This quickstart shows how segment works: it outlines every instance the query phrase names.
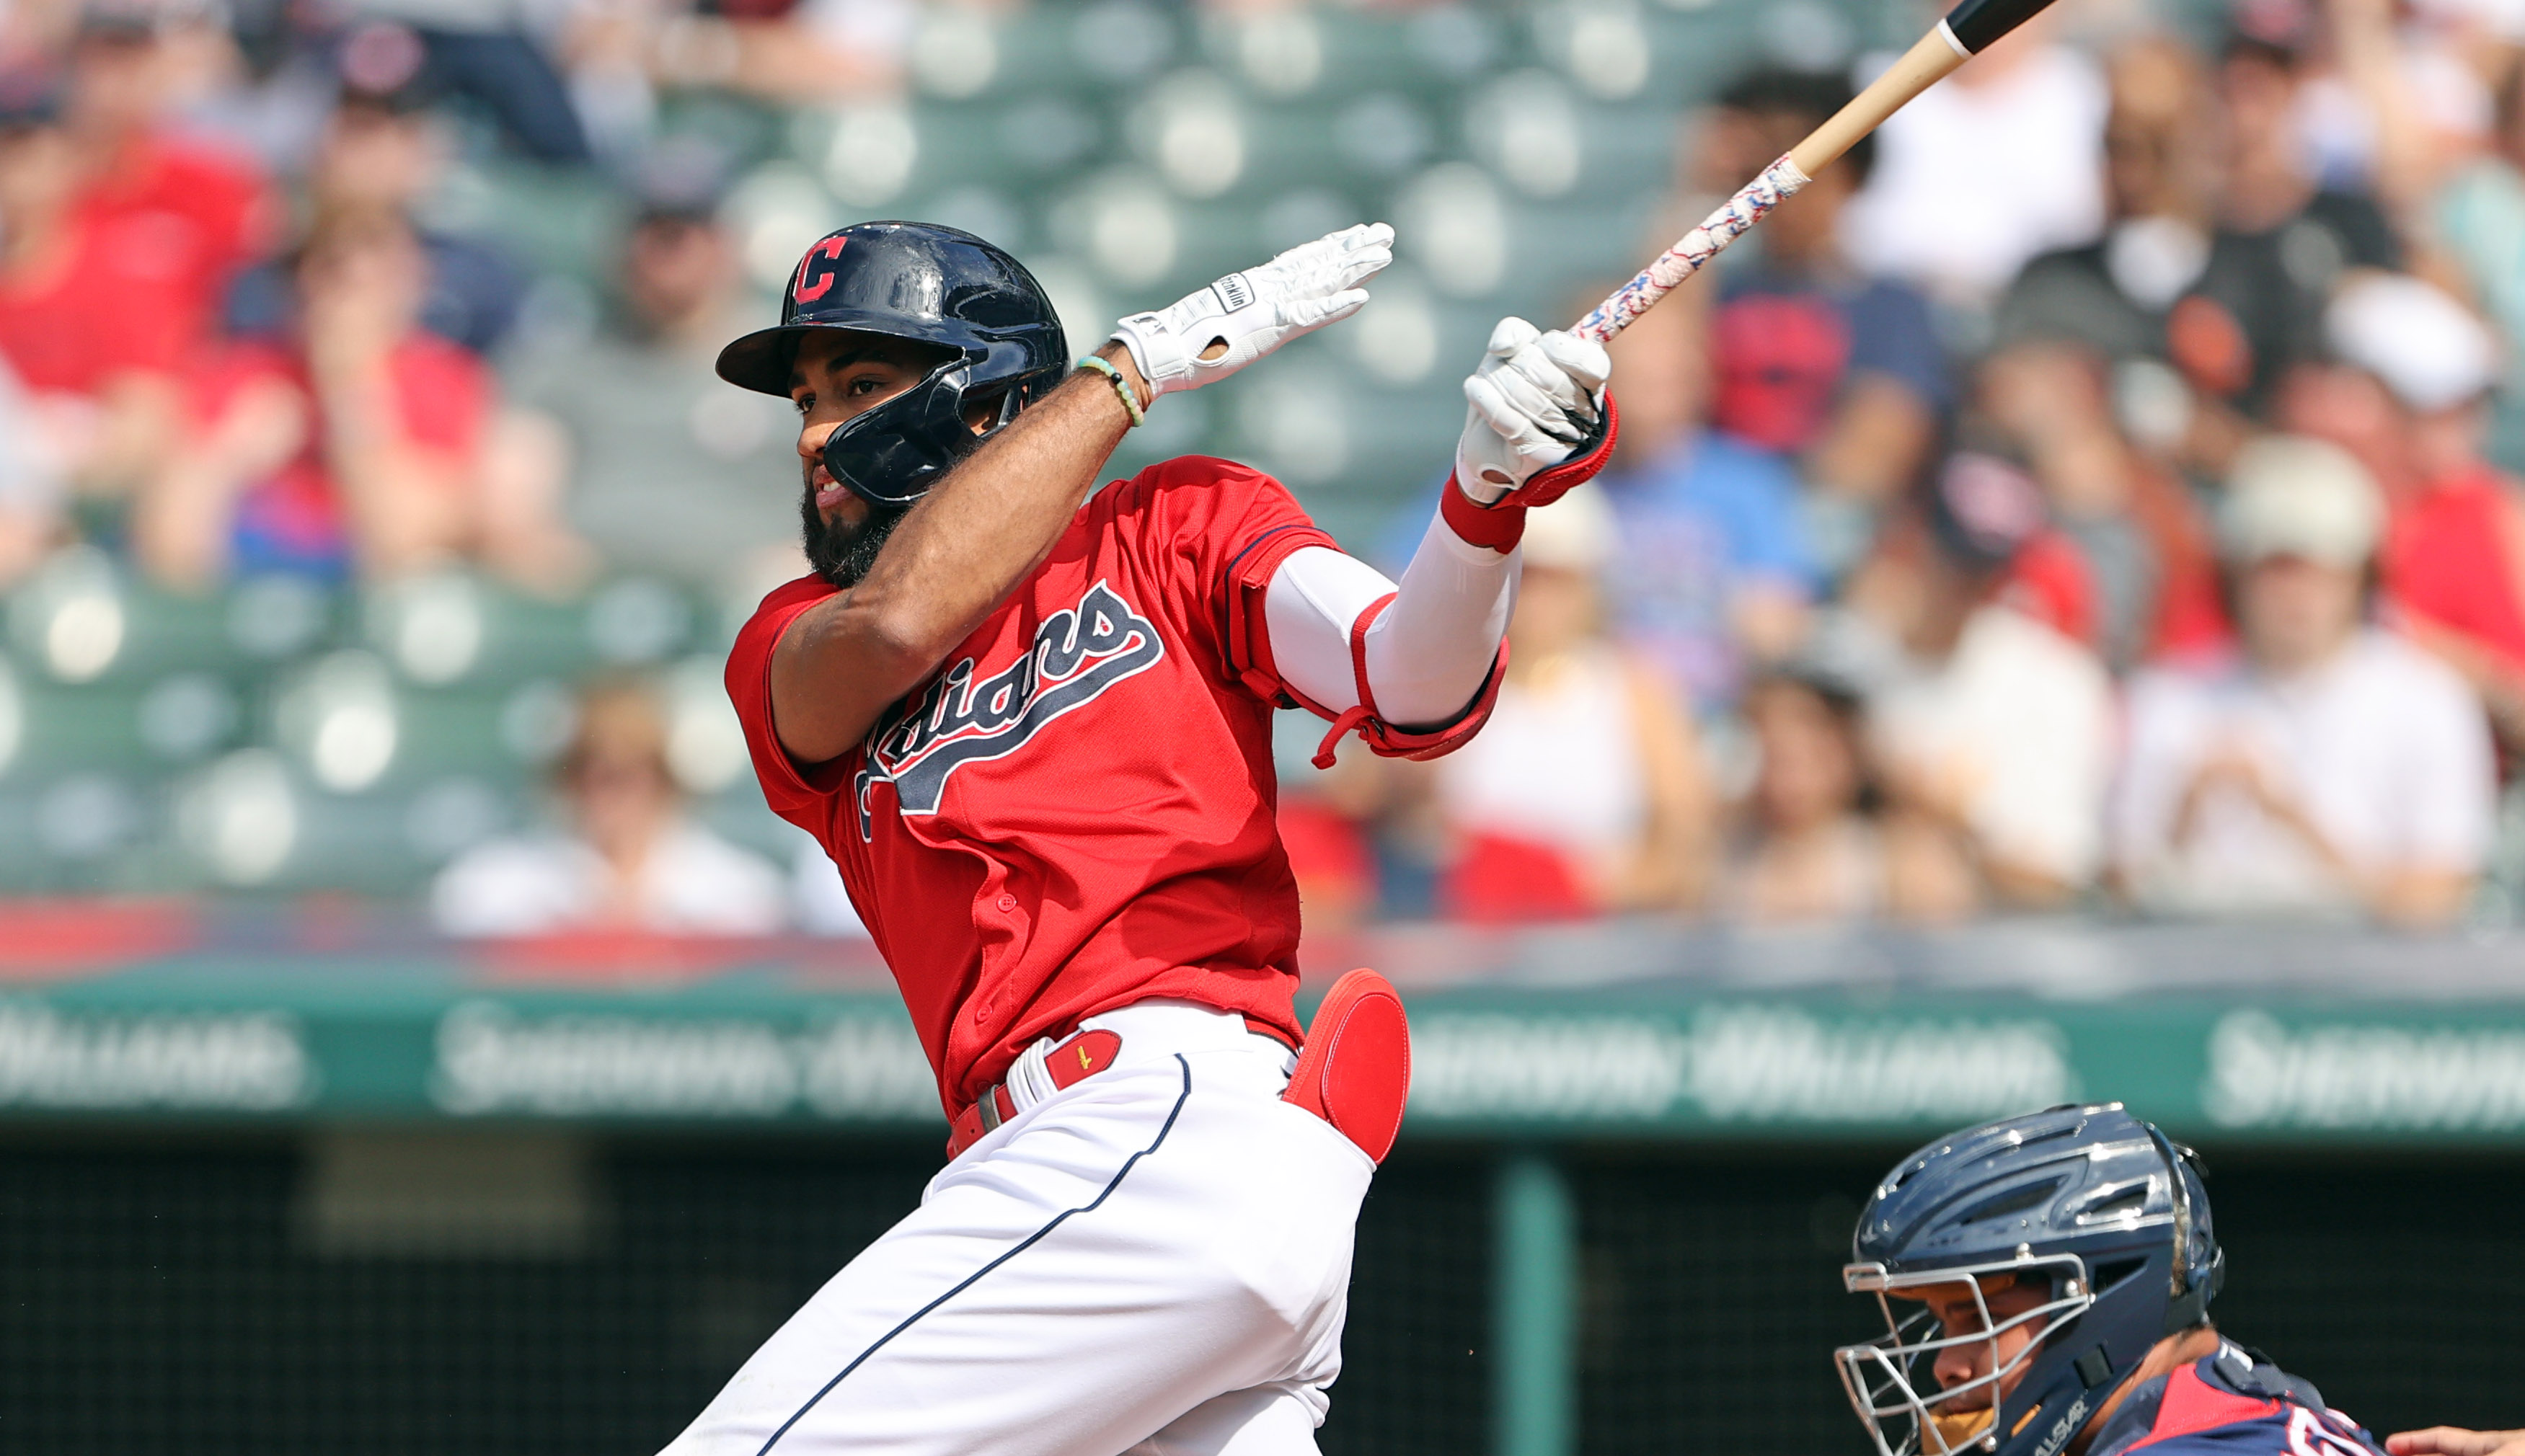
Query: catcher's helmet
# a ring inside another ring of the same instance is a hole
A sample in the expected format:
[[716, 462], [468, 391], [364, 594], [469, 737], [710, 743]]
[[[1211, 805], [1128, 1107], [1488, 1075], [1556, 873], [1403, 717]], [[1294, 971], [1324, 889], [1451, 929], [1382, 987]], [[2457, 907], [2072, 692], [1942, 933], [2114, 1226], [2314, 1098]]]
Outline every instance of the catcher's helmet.
[[[2200, 1324], [2225, 1274], [2193, 1152], [2112, 1104], [2060, 1106], [1961, 1131], [1920, 1148], [1896, 1166], [1869, 1197], [1857, 1224], [1846, 1287], [1876, 1294], [1890, 1333], [1875, 1340], [1835, 1351], [1843, 1383], [1882, 1456], [1931, 1456], [1971, 1449], [1997, 1456], [2057, 1456], [2161, 1337]], [[1983, 1331], [1949, 1336], [1925, 1306], [1900, 1311], [1892, 1299], [1923, 1298], [1930, 1286], [1970, 1286], [1983, 1316]], [[1984, 1281], [2009, 1275], [2049, 1292], [2041, 1305], [2002, 1322], [1991, 1321]], [[1940, 1388], [1933, 1368], [1941, 1350], [1992, 1341], [1989, 1373], [1951, 1389]], [[1997, 1360], [1997, 1335], [2040, 1320], [2039, 1335], [2008, 1362]]]
[[1049, 391], [1068, 370], [1066, 343], [1058, 317], [1042, 287], [1016, 260], [984, 240], [951, 227], [907, 221], [870, 221], [833, 231], [809, 248], [789, 281], [779, 325], [745, 335], [723, 349], [716, 365], [720, 377], [741, 387], [786, 398], [798, 338], [813, 329], [847, 329], [916, 341], [951, 352], [910, 390], [845, 422], [828, 439], [823, 458], [836, 480], [872, 505], [900, 507], [916, 501], [980, 440], [964, 421], [967, 402], [997, 400], [999, 412], [986, 434], [1006, 425], [1023, 406]]

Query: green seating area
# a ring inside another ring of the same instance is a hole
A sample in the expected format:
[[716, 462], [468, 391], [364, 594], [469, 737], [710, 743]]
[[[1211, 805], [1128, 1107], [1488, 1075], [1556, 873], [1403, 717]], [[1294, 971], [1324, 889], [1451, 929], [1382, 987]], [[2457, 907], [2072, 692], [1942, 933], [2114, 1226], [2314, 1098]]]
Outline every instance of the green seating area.
[[331, 590], [300, 578], [257, 577], [205, 600], [153, 591], [98, 554], [60, 556], [8, 599], [6, 648], [0, 650], [0, 894], [342, 891], [396, 898], [417, 894], [440, 863], [485, 837], [532, 822], [547, 770], [570, 734], [573, 687], [609, 671], [656, 675], [672, 708], [672, 766], [714, 826], [761, 849], [786, 853], [786, 833], [760, 803], [718, 678], [734, 604], [704, 601], [653, 579], [619, 578], [570, 603], [532, 599], [473, 576], [436, 575], [378, 590]]

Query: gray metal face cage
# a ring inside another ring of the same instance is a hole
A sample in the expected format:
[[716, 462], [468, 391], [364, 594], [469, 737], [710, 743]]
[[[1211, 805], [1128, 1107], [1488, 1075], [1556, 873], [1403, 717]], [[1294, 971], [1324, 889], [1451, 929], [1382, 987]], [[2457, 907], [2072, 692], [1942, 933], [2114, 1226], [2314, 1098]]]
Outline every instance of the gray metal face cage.
[[[1880, 1263], [1854, 1263], [1843, 1269], [1847, 1290], [1874, 1294], [1887, 1324], [1887, 1335], [1835, 1349], [1835, 1361], [1843, 1385], [1880, 1456], [1950, 1456], [1974, 1446], [1995, 1451], [2003, 1434], [1996, 1423], [2008, 1380], [2042, 1350], [2046, 1334], [2069, 1322], [2095, 1302], [2084, 1259], [2074, 1253], [2038, 1258], [2022, 1247], [2014, 1259], [1890, 1276]], [[1970, 1287], [1979, 1317], [1979, 1330], [1948, 1336], [1933, 1311], [1923, 1308], [1905, 1317], [1893, 1309], [1891, 1294], [1957, 1284]], [[2048, 1276], [2055, 1292], [2052, 1298], [2002, 1323], [1994, 1321], [1982, 1283], [1986, 1277], [2030, 1275]], [[1950, 1388], [1935, 1385], [1934, 1364], [1944, 1350], [1984, 1344], [1989, 1358], [1989, 1372]], [[1962, 1448], [1948, 1444], [1934, 1418], [1987, 1408], [1993, 1420], [1976, 1441]], [[2035, 1335], [2008, 1359], [2001, 1359], [2000, 1337], [2031, 1324]], [[1907, 1417], [1911, 1426], [1899, 1444], [1888, 1437], [1887, 1421]], [[1923, 1395], [1914, 1376], [1926, 1376], [1931, 1393]]]
[[[2014, 1258], [1893, 1276], [1880, 1262], [1852, 1263], [1843, 1270], [1848, 1291], [1874, 1293], [1889, 1333], [1873, 1340], [1835, 1349], [1836, 1367], [1846, 1392], [1880, 1456], [1956, 1456], [1972, 1447], [1993, 1454], [2012, 1432], [1998, 1426], [2009, 1376], [2038, 1357], [2048, 1337], [2094, 1304], [2097, 1294], [2084, 1259], [2074, 1254], [2036, 1256], [2028, 1245], [2019, 1245]], [[2184, 1170], [2199, 1160], [2193, 1148], [2174, 1142], [2152, 1124], [2143, 1124], [2165, 1164], [2171, 1212], [2135, 1220], [2130, 1228], [2170, 1227], [2173, 1245], [2166, 1335], [2199, 1323], [2223, 1280], [2223, 1252], [2216, 1253], [2205, 1277], [2195, 1280], [2188, 1257], [2197, 1219]], [[1928, 1308], [1899, 1318], [1887, 1298], [1890, 1293], [1960, 1283], [1970, 1287], [1979, 1316], [1980, 1333], [1921, 1338], [1943, 1328]], [[2052, 1299], [1995, 1326], [1981, 1280], [1998, 1275], [2018, 1275], [2055, 1270]], [[1976, 1342], [1988, 1345], [1990, 1372], [1951, 1388], [1936, 1386], [1933, 1367], [1940, 1351]], [[1937, 1414], [1984, 1408], [1977, 1398], [1986, 1390], [1991, 1419], [1967, 1447], [1951, 1446], [1935, 1423]], [[2034, 1337], [2004, 1363], [1999, 1359], [1999, 1336], [2033, 1321], [2042, 1321]], [[1888, 1439], [1886, 1421], [1906, 1417], [1911, 1428], [1899, 1446]], [[1932, 1393], [1923, 1395], [1914, 1376], [1927, 1376]], [[2020, 1422], [2031, 1418], [2038, 1406], [2021, 1413]]]

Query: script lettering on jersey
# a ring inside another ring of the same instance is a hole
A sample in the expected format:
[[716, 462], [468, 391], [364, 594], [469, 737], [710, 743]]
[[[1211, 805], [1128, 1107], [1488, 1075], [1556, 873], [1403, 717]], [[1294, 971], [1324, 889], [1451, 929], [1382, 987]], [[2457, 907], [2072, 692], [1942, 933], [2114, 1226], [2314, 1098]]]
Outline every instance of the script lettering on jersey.
[[879, 781], [893, 785], [901, 814], [935, 814], [950, 777], [964, 764], [1005, 757], [1020, 749], [1051, 721], [1091, 702], [1118, 682], [1145, 671], [1163, 659], [1163, 645], [1153, 623], [1133, 609], [1105, 580], [1098, 580], [1073, 607], [1055, 612], [1038, 626], [1029, 652], [999, 673], [977, 680], [975, 658], [961, 658], [899, 713], [881, 722], [868, 739], [855, 788], [864, 842], [872, 838], [871, 788]]

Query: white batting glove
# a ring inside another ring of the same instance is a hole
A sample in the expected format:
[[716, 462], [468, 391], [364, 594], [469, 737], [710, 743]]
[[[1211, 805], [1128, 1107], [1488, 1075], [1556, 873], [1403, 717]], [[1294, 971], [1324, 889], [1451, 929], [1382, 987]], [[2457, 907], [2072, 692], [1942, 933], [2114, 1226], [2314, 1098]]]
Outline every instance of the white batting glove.
[[[1513, 495], [1518, 505], [1543, 505], [1601, 468], [1611, 431], [1596, 427], [1610, 404], [1606, 388], [1611, 364], [1604, 346], [1563, 330], [1545, 332], [1513, 315], [1496, 325], [1483, 361], [1462, 385], [1469, 411], [1456, 456], [1456, 480], [1468, 499], [1486, 508]], [[1554, 467], [1579, 463], [1582, 455], [1594, 467], [1563, 481]], [[1531, 482], [1559, 487], [1546, 493], [1526, 489]]]
[[1286, 251], [1260, 267], [1226, 276], [1160, 312], [1140, 314], [1121, 319], [1112, 337], [1125, 345], [1154, 397], [1216, 382], [1297, 337], [1356, 313], [1368, 298], [1357, 285], [1392, 263], [1393, 228], [1382, 223], [1358, 225]]

